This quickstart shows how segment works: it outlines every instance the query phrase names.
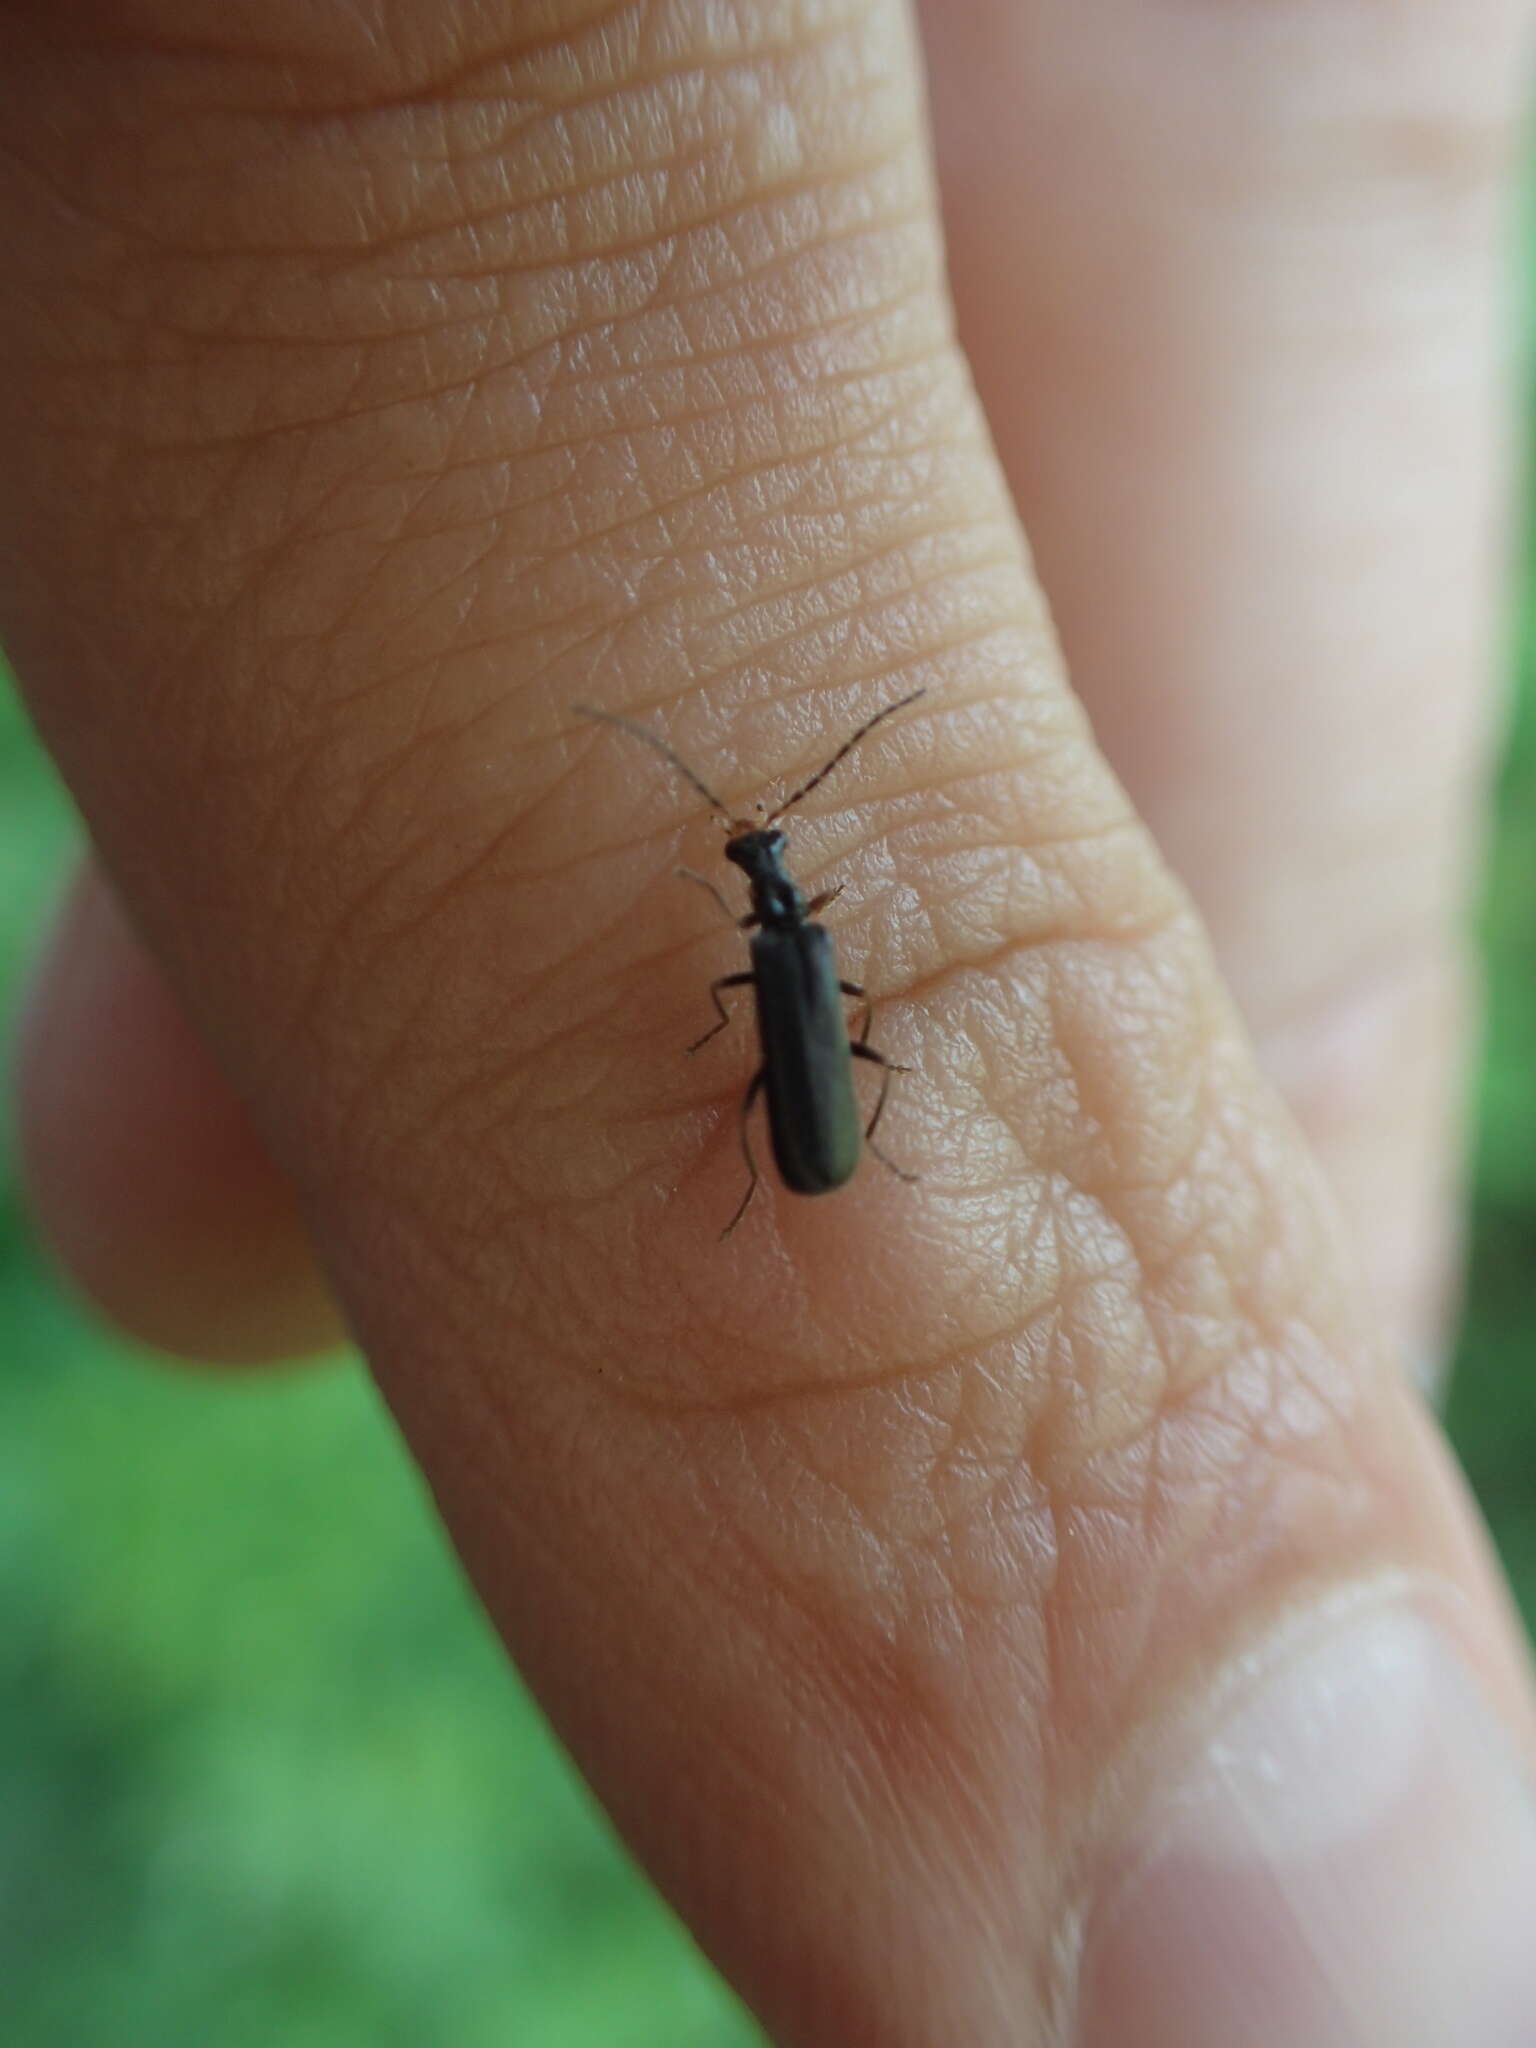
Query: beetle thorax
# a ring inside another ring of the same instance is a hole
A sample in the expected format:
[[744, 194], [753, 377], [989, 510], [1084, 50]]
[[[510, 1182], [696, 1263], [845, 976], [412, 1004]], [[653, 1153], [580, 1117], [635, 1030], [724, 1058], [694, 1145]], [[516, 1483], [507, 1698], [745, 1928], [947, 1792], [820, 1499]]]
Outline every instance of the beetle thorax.
[[783, 928], [798, 925], [806, 920], [805, 898], [784, 867], [786, 835], [774, 826], [737, 832], [726, 842], [725, 857], [743, 870], [750, 885], [753, 914], [764, 928]]

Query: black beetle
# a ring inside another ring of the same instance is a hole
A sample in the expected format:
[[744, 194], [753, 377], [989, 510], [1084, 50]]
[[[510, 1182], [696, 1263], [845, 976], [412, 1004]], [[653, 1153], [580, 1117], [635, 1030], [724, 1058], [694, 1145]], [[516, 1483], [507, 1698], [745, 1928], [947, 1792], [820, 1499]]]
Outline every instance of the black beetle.
[[[772, 812], [757, 822], [736, 817], [661, 736], [622, 716], [582, 705], [579, 714], [619, 727], [658, 751], [695, 788], [729, 829], [724, 855], [746, 874], [752, 900], [749, 914], [738, 918], [714, 883], [686, 869], [679, 872], [708, 889], [740, 930], [751, 931], [751, 968], [718, 978], [709, 990], [720, 1020], [687, 1049], [695, 1053], [731, 1021], [720, 994], [730, 988], [753, 986], [762, 1061], [741, 1102], [741, 1140], [750, 1178], [746, 1192], [722, 1235], [728, 1237], [742, 1218], [759, 1183], [746, 1120], [759, 1094], [766, 1089], [772, 1150], [778, 1174], [788, 1190], [809, 1195], [834, 1191], [850, 1179], [864, 1144], [905, 1181], [917, 1179], [894, 1165], [874, 1142], [893, 1073], [906, 1071], [866, 1042], [873, 1008], [860, 985], [839, 978], [832, 935], [815, 917], [840, 891], [840, 886], [807, 899], [784, 867], [787, 839], [776, 823], [813, 791], [870, 731], [926, 694], [921, 688], [882, 708], [857, 728], [824, 765]], [[882, 1068], [880, 1092], [867, 1125], [863, 1125], [851, 1078], [854, 1058]], [[850, 1037], [842, 997], [865, 1001], [859, 1035]]]

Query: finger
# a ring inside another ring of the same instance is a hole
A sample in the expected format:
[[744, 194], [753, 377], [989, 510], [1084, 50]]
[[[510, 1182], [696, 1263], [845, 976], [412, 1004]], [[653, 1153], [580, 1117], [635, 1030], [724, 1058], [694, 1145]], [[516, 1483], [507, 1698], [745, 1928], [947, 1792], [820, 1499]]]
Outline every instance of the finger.
[[23, 1169], [33, 1211], [59, 1263], [97, 1307], [130, 1334], [169, 1353], [212, 1362], [244, 1364], [311, 1353], [340, 1341], [337, 1315], [306, 1246], [290, 1183], [275, 1169], [244, 1110], [119, 911], [101, 875], [88, 864], [71, 890], [36, 981], [17, 1044], [16, 1076]]
[[[1494, 2039], [1530, 1994], [1529, 1690], [1472, 1518], [1409, 1397], [1359, 1320], [1309, 1171], [1250, 1063], [1184, 906], [1095, 756], [1063, 681], [947, 323], [908, 46], [892, 8], [807, 19], [792, 11], [553, 13], [435, 11], [448, 52], [373, 36], [306, 72], [295, 9], [278, 68], [156, 47], [129, 75], [42, 50], [8, 113], [12, 162], [70, 197], [67, 232], [7, 199], [20, 284], [0, 315], [0, 417], [26, 519], [5, 510], [5, 626], [41, 719], [142, 926], [302, 1194], [327, 1266], [491, 1611], [611, 1810], [708, 1946], [786, 2042], [976, 2040], [1112, 2037], [1131, 2002], [1170, 2039], [1333, 2040]], [[863, 715], [922, 682], [929, 698], [871, 738], [795, 832], [800, 879], [847, 879], [838, 940], [920, 1079], [886, 1121], [923, 1162], [920, 1189], [869, 1176], [816, 1204], [770, 1188], [728, 1246], [714, 1240], [741, 1186], [735, 1115], [745, 1068], [680, 1062], [719, 938], [665, 877], [719, 848], [691, 793], [570, 708], [584, 698], [652, 721], [738, 805], [804, 780]], [[1240, 2012], [1226, 1959], [1272, 1946], [1284, 1975]], [[1345, 1809], [1317, 1753], [1362, 1791]]]
[[[1352, 92], [1348, 14], [1319, 17], [1313, 44], [1277, 68], [1261, 62], [1271, 23], [1201, 35], [1201, 62], [1186, 64], [1167, 36], [1045, 3], [1007, 13], [979, 1], [927, 15], [963, 336], [1060, 613], [1080, 690], [1143, 811], [1197, 892], [1263, 1053], [1331, 1173], [1390, 1329], [1423, 1375], [1438, 1367], [1459, 1242], [1461, 1082], [1470, 1006], [1459, 936], [1483, 786], [1497, 477], [1501, 240], [1491, 229], [1509, 187], [1519, 7], [1480, 17], [1462, 62], [1447, 72], [1437, 53], [1465, 35], [1464, 17], [1434, 6], [1401, 18], [1378, 106]], [[1391, 108], [1445, 138], [1407, 189], [1391, 172]], [[1362, 834], [1359, 790], [1382, 779], [1376, 733], [1399, 724], [1389, 796]], [[1307, 307], [1348, 305], [1354, 345], [1340, 351]], [[1324, 123], [1361, 143], [1323, 156], [1331, 200], [1313, 205]], [[1300, 317], [1252, 316], [1295, 282]], [[1108, 121], [1072, 119], [1075, 92], [1113, 105]], [[78, 1201], [90, 1204], [91, 1150], [74, 1146]], [[1415, 289], [1432, 224], [1438, 291]], [[1438, 593], [1433, 634], [1412, 595], [1429, 580]], [[178, 1341], [203, 1354], [220, 1341], [181, 1322]], [[1258, 703], [1245, 681], [1259, 672], [1283, 682]], [[1262, 92], [1263, 151], [1243, 108]], [[1414, 382], [1402, 434], [1394, 393]], [[1161, 118], [1173, 92], [1185, 117]], [[1314, 545], [1339, 528], [1349, 545]], [[1306, 463], [1276, 459], [1312, 444]]]
[[1104, 745], [1174, 866], [1190, 882], [1263, 1055], [1331, 1174], [1392, 1340], [1422, 1374], [1441, 1363], [1458, 1256], [1462, 1097], [1473, 1010], [1463, 938], [1484, 810], [1510, 451], [1520, 443], [1509, 357], [1512, 228], [1532, 9], [1522, 0], [1431, 0], [1381, 16], [1359, 6], [1198, 10], [1046, 0], [946, 0], [925, 9], [938, 147], [961, 332], [1057, 616], [1075, 681]]

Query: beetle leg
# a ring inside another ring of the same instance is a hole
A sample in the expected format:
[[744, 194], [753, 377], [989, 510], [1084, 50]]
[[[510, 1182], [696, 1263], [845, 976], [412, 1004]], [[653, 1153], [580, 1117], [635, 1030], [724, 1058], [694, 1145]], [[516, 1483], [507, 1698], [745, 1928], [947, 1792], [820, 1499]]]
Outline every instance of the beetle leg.
[[866, 1045], [872, 1020], [873, 1010], [873, 1002], [867, 998], [866, 991], [862, 985], [845, 980], [841, 980], [838, 985], [842, 993], [851, 998], [864, 1000], [865, 1004], [861, 1023], [854, 1043], [858, 1045]]
[[806, 913], [809, 918], [813, 918], [843, 893], [847, 883], [839, 883], [830, 889], [820, 893], [813, 897], [806, 906]]
[[730, 1022], [731, 1018], [720, 999], [720, 990], [751, 984], [756, 978], [751, 971], [742, 971], [716, 979], [710, 986], [710, 995], [718, 1014], [720, 1021], [686, 1048], [689, 1054], [695, 1053]]
[[913, 1071], [911, 1067], [894, 1061], [882, 1052], [868, 1045], [861, 1039], [850, 1043], [849, 1049], [852, 1056], [866, 1060], [887, 1070], [888, 1074], [907, 1074]]
[[686, 866], [680, 866], [674, 871], [677, 878], [689, 880], [710, 893], [732, 925], [737, 926], [741, 924], [740, 918], [716, 883], [708, 877]]
[[884, 1166], [903, 1182], [909, 1185], [918, 1184], [921, 1179], [920, 1175], [902, 1168], [873, 1140], [866, 1140], [869, 1150]]
[[754, 1076], [743, 1098], [740, 1111], [740, 1135], [742, 1150], [750, 1176], [747, 1188], [735, 1212], [721, 1234], [722, 1241], [730, 1236], [743, 1217], [757, 1189], [760, 1176], [751, 1150], [748, 1123], [751, 1110], [766, 1080], [766, 1069], [760, 1068]]
[[866, 1143], [871, 1142], [885, 1107], [893, 1073], [909, 1071], [892, 1062], [883, 1054], [859, 1040], [849, 1046], [852, 1055], [878, 1065], [882, 1070], [881, 1083], [875, 1107], [864, 1134]]
[[864, 1139], [870, 1150], [890, 1171], [909, 1184], [917, 1182], [920, 1176], [899, 1167], [874, 1140], [874, 1133], [882, 1117], [889, 1092], [891, 1078], [894, 1074], [911, 1072], [910, 1068], [892, 1061], [876, 1049], [868, 1046], [861, 1039], [850, 1044], [851, 1054], [877, 1065], [882, 1069], [882, 1079], [874, 1111], [865, 1130]]

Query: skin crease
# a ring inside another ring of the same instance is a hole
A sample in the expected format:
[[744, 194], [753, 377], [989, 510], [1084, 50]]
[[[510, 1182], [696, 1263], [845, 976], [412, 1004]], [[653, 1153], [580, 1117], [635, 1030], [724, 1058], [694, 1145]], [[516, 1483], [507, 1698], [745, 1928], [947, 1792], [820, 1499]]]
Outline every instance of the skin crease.
[[[4, 194], [17, 288], [0, 314], [3, 630], [37, 715], [134, 918], [301, 1194], [330, 1276], [498, 1626], [629, 1839], [780, 2041], [1060, 2039], [1076, 1907], [1146, 1745], [1239, 1647], [1321, 1592], [1399, 1576], [1426, 1587], [1522, 1740], [1532, 1733], [1520, 1655], [1454, 1479], [1354, 1294], [1329, 1203], [1251, 1058], [1187, 904], [1086, 736], [949, 323], [906, 25], [886, 6], [839, 9], [231, 10], [211, 50], [187, 11], [140, 5], [7, 20]], [[814, 763], [875, 702], [924, 683], [932, 696], [882, 732], [794, 835], [799, 879], [849, 882], [836, 922], [845, 965], [882, 997], [881, 1040], [919, 1071], [894, 1106], [888, 1142], [924, 1165], [919, 1191], [864, 1169], [847, 1199], [800, 1204], [770, 1189], [729, 1247], [711, 1243], [739, 1188], [732, 1058], [678, 1059], [726, 947], [668, 870], [718, 855], [718, 834], [677, 787], [567, 710], [597, 684], [750, 801]]]

